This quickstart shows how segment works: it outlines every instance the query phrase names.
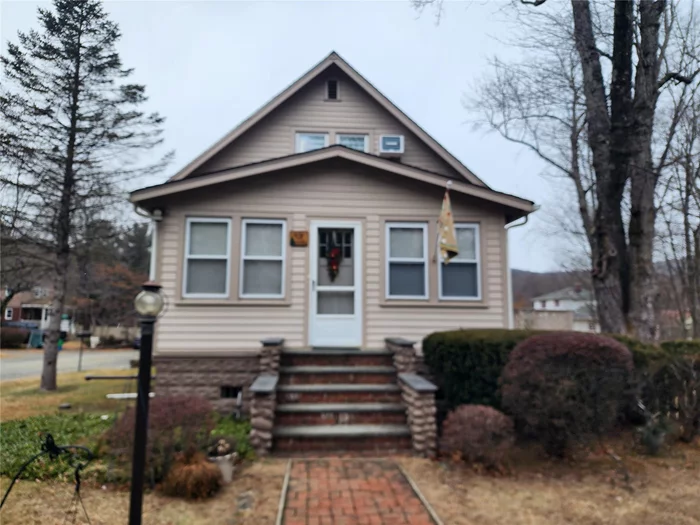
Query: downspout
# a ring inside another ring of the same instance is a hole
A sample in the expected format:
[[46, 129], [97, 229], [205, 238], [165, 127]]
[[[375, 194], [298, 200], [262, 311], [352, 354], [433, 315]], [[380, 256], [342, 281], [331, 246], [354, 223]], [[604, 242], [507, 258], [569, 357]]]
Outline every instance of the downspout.
[[[510, 260], [506, 261], [508, 270], [507, 273], [507, 297], [508, 319], [508, 329], [514, 329], [515, 325], [514, 317], [513, 300], [512, 277], [512, 270], [510, 266]], [[506, 234], [506, 244], [509, 245], [508, 231], [513, 228], [524, 226], [529, 222], [529, 214], [524, 217], [524, 221], [519, 223], [513, 223], [505, 226]], [[534, 206], [533, 212], [538, 210], [540, 206]], [[510, 250], [508, 250], [508, 258], [510, 258]]]
[[156, 209], [151, 213], [144, 210], [140, 210], [137, 204], [134, 204], [134, 210], [137, 215], [150, 219], [151, 238], [149, 272], [149, 281], [155, 282], [156, 278], [157, 250], [157, 225], [163, 218], [163, 213], [161, 209]]

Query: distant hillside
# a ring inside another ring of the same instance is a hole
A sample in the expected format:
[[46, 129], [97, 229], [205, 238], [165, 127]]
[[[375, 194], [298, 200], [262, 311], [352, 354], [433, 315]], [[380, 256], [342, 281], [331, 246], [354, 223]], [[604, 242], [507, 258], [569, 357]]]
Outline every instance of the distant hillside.
[[580, 283], [587, 287], [590, 279], [589, 273], [585, 271], [536, 272], [514, 269], [512, 271], [512, 281], [514, 305], [517, 308], [521, 308], [531, 306], [532, 302], [532, 298]]

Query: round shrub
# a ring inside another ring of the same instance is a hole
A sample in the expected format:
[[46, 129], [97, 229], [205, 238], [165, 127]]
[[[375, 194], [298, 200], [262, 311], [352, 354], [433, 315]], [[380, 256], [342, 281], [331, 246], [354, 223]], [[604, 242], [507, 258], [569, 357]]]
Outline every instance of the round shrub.
[[515, 418], [519, 433], [540, 439], [548, 453], [555, 456], [564, 456], [572, 440], [584, 441], [588, 438], [608, 431], [615, 423], [620, 406], [626, 399], [634, 367], [631, 353], [625, 346], [610, 338], [593, 334], [567, 332], [536, 335], [522, 342], [511, 353], [500, 380], [504, 410]]
[[495, 466], [501, 463], [514, 444], [515, 435], [513, 422], [511, 418], [491, 407], [480, 405], [462, 405], [450, 413], [443, 424], [443, 432], [440, 445], [443, 453], [448, 455], [459, 453], [465, 461], [482, 463], [488, 466]]
[[207, 461], [203, 454], [189, 450], [187, 453], [179, 455], [177, 460], [170, 470], [162, 485], [162, 490], [166, 495], [190, 499], [203, 499], [208, 498], [216, 494], [222, 485], [222, 474], [218, 466]]

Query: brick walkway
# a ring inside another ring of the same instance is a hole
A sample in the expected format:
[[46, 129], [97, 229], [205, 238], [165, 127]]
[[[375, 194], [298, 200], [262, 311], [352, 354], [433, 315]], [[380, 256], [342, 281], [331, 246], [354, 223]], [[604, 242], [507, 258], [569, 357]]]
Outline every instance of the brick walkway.
[[287, 494], [283, 525], [435, 525], [428, 513], [397, 466], [391, 461], [369, 460], [317, 459], [313, 460], [294, 460]]

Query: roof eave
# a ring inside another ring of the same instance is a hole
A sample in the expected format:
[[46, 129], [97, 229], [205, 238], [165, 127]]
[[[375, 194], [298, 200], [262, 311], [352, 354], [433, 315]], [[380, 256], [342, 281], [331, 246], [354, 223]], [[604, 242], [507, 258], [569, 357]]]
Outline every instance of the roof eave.
[[[179, 181], [174, 181], [135, 191], [130, 194], [129, 201], [138, 205], [145, 204], [149, 201], [200, 188], [284, 169], [292, 168], [334, 158], [340, 158], [435, 185], [443, 186], [447, 183], [444, 177], [413, 167], [395, 163], [382, 158], [335, 145], [323, 149], [233, 168], [212, 174]], [[534, 203], [511, 195], [500, 193], [490, 189], [459, 181], [452, 181], [451, 190], [498, 204], [508, 209], [508, 223], [535, 211]]]

